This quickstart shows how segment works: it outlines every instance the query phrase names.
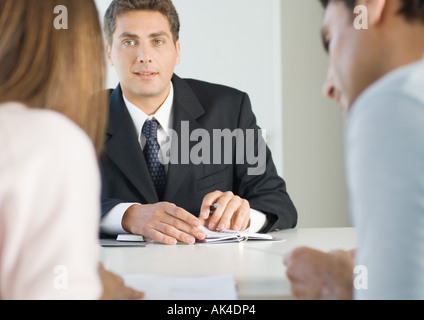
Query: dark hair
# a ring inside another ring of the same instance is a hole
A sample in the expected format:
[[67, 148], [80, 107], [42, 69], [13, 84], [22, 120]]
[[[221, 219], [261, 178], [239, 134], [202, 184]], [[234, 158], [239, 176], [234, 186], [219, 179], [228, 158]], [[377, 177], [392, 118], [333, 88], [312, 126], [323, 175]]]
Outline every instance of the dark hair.
[[[402, 6], [398, 13], [404, 15], [407, 20], [420, 20], [424, 24], [424, 0], [399, 0]], [[336, 1], [343, 2], [346, 6], [348, 8], [353, 10], [356, 4], [356, 0], [320, 0], [321, 4], [326, 8], [330, 2]]]
[[163, 14], [167, 19], [169, 23], [174, 42], [175, 42], [179, 39], [180, 23], [178, 14], [171, 0], [113, 0], [106, 12], [104, 18], [104, 31], [106, 39], [109, 44], [112, 44], [113, 34], [116, 28], [116, 20], [118, 16], [127, 12], [140, 10], [151, 11], [157, 11]]

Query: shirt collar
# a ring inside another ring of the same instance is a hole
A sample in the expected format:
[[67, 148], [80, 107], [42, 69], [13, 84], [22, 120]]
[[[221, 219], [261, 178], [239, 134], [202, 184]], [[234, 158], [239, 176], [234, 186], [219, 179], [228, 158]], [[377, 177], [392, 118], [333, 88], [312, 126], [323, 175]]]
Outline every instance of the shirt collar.
[[138, 136], [140, 136], [142, 128], [146, 120], [149, 119], [149, 120], [156, 119], [162, 128], [167, 132], [172, 126], [172, 109], [174, 93], [174, 90], [172, 82], [171, 83], [170, 91], [166, 99], [156, 112], [155, 114], [149, 116], [136, 106], [129, 101], [127, 99], [123, 93], [123, 99], [133, 121]]

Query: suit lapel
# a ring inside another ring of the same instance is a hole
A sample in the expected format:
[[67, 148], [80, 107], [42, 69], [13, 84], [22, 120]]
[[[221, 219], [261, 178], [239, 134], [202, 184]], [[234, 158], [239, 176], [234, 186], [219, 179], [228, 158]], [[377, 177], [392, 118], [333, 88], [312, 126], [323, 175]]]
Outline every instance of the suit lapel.
[[[193, 130], [201, 127], [196, 119], [205, 113], [203, 108], [191, 89], [186, 82], [174, 74], [172, 81], [174, 86], [173, 117], [173, 128], [178, 136], [178, 141], [172, 140], [171, 153], [178, 152], [178, 164], [170, 163], [168, 167], [167, 181], [164, 195], [164, 199], [172, 200], [178, 191], [182, 182], [185, 178], [193, 164], [182, 164], [181, 161], [182, 154], [181, 153], [181, 145], [188, 142], [181, 139], [187, 139]], [[182, 122], [186, 122], [189, 127], [188, 137], [182, 133]], [[189, 151], [196, 142], [189, 141]]]
[[145, 159], [137, 138], [131, 118], [123, 100], [120, 85], [112, 92], [110, 99], [110, 116], [105, 146], [105, 150], [108, 155], [115, 163], [139, 192], [146, 203], [155, 203], [159, 201], [151, 179], [148, 178], [150, 175]]

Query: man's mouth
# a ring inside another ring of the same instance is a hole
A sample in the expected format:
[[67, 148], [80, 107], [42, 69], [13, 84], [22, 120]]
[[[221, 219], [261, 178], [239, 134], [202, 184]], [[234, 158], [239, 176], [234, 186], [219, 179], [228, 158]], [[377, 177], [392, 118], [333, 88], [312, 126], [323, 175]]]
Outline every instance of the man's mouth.
[[154, 78], [155, 76], [159, 74], [158, 72], [146, 71], [135, 71], [134, 74], [139, 78], [146, 80]]

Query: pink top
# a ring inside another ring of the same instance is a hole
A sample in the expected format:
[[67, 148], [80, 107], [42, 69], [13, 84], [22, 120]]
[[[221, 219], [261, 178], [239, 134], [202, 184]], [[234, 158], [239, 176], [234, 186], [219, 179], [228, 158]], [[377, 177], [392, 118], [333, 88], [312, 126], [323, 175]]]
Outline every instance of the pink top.
[[98, 271], [98, 222], [100, 215], [100, 178], [94, 149], [91, 142], [85, 133], [72, 122], [57, 112], [37, 109], [29, 109], [18, 103], [0, 104], [0, 299], [99, 299], [102, 289]]

